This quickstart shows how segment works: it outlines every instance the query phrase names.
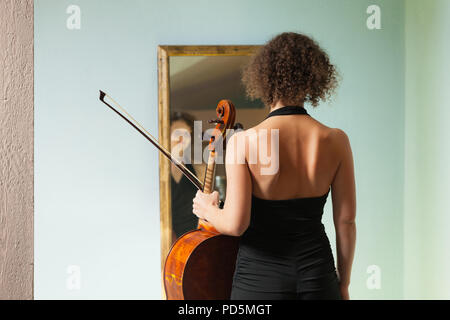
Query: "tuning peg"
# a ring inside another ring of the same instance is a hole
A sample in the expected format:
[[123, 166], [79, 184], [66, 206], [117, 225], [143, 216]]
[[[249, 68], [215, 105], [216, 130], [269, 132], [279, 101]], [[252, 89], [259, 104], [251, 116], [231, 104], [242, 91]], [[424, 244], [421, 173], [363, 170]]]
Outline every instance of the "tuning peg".
[[219, 119], [214, 119], [216, 120], [208, 120], [208, 123], [217, 123], [224, 124], [224, 121]]

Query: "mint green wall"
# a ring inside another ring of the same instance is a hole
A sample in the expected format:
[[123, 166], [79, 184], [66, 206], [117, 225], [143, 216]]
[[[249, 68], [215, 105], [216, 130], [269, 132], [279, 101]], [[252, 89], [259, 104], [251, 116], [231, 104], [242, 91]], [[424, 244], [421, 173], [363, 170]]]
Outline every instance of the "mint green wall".
[[[217, 1], [149, 1], [35, 0], [35, 297], [65, 299], [90, 298], [160, 298], [158, 153], [147, 141], [98, 101], [98, 90], [103, 89], [117, 100], [154, 135], [158, 133], [157, 112], [157, 66], [156, 47], [160, 44], [262, 44], [281, 31], [296, 31], [312, 35], [328, 52], [344, 77], [337, 96], [331, 105], [325, 104], [311, 112], [314, 117], [332, 127], [342, 128], [348, 133], [353, 147], [357, 182], [358, 240], [351, 289], [352, 297], [358, 299], [403, 298], [403, 238], [404, 121], [404, 0], [376, 0], [382, 11], [382, 31], [366, 29], [367, 7], [375, 2], [367, 0]], [[81, 7], [81, 30], [66, 29], [66, 9], [71, 3]], [[81, 290], [70, 290], [66, 287], [68, 265], [81, 267]], [[369, 265], [378, 265], [381, 269], [381, 290], [369, 290], [366, 285]], [[334, 234], [331, 222], [331, 197], [326, 205], [325, 220], [330, 239], [334, 244]]]
[[450, 173], [449, 123], [450, 117], [450, 64], [449, 60], [450, 52], [449, 34], [450, 28], [450, 2], [446, 0], [407, 0], [406, 5], [406, 46], [405, 119], [405, 245], [404, 257], [405, 269], [405, 298], [414, 299], [450, 299], [450, 234], [448, 230], [450, 223], [449, 207]]

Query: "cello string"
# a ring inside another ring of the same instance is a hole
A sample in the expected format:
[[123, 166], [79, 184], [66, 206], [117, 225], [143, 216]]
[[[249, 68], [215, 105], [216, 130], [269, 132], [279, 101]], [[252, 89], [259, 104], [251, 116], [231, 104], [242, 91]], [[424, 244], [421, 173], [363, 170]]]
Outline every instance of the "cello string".
[[[134, 127], [149, 140], [171, 161], [177, 166], [180, 170], [198, 189], [203, 190], [204, 183], [199, 180], [197, 176], [193, 173], [181, 162], [177, 159], [171, 155], [171, 153], [160, 144], [140, 123], [136, 120], [117, 102], [110, 96], [104, 92], [100, 90], [100, 100], [109, 106]], [[108, 97], [108, 98], [117, 108], [121, 110], [120, 112], [105, 101], [104, 100], [104, 96]]]

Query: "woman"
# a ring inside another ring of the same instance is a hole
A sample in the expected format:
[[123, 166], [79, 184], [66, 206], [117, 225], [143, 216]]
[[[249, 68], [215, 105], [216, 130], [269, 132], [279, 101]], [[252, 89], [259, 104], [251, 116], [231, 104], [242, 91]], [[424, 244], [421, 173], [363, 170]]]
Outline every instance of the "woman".
[[[172, 219], [172, 242], [185, 233], [197, 228], [198, 218], [191, 214], [191, 205], [197, 189], [172, 162], [171, 169], [171, 197]], [[198, 176], [202, 176], [204, 169], [200, 166], [191, 164], [192, 160], [192, 141], [191, 137], [194, 132], [194, 117], [186, 113], [180, 112], [174, 112], [171, 116], [171, 155], [186, 165], [191, 172], [195, 172]]]
[[[314, 107], [322, 100], [327, 100], [336, 88], [337, 78], [335, 68], [329, 61], [327, 54], [309, 37], [295, 33], [284, 33], [275, 37], [259, 50], [243, 72], [243, 80], [250, 98], [259, 98], [270, 107], [270, 112], [265, 120], [253, 128], [234, 134], [228, 143], [226, 157], [227, 195], [223, 209], [217, 208], [218, 193], [206, 194], [198, 192], [193, 201], [193, 212], [199, 218], [207, 220], [221, 233], [236, 236], [242, 236], [233, 280], [232, 299], [350, 299], [348, 290], [355, 245], [356, 233], [355, 218], [356, 208], [353, 157], [348, 137], [342, 130], [328, 127], [311, 117], [303, 106], [308, 102]], [[333, 207], [333, 218], [336, 231], [337, 271], [335, 266], [331, 248], [321, 220], [324, 206], [330, 189]], [[273, 150], [268, 161], [259, 154], [262, 144], [260, 136], [268, 135], [265, 150]], [[279, 141], [270, 140], [270, 132], [278, 129]], [[278, 169], [268, 174], [263, 169], [269, 167]], [[257, 161], [248, 161], [255, 152], [258, 156]]]

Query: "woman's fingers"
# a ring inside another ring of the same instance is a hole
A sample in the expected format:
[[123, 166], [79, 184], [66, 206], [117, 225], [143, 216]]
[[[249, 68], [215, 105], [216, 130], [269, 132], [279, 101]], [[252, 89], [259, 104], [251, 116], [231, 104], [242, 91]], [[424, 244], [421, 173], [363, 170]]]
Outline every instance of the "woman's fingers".
[[206, 211], [209, 206], [217, 206], [219, 202], [219, 194], [216, 190], [210, 194], [203, 193], [202, 191], [198, 190], [195, 197], [193, 199], [193, 214], [202, 219], [205, 213], [205, 209]]

